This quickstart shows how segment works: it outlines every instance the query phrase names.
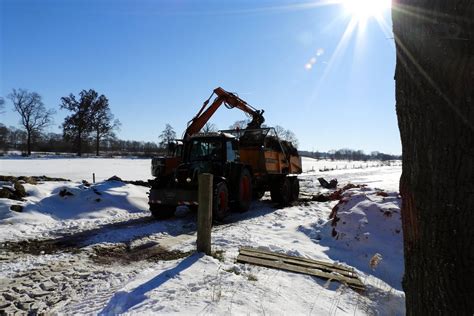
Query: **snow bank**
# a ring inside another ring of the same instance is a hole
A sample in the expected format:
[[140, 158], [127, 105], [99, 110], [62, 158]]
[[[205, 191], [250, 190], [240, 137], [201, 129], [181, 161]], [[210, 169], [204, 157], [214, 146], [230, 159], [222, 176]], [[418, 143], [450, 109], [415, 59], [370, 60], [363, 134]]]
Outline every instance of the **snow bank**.
[[[112, 221], [121, 221], [133, 218], [135, 214], [139, 215], [148, 210], [148, 188], [127, 184], [117, 181], [105, 181], [89, 187], [73, 182], [50, 182], [40, 183], [36, 185], [24, 184], [28, 196], [22, 201], [14, 201], [0, 198], [0, 241], [29, 237], [37, 238], [51, 230], [60, 228], [64, 230], [78, 228], [84, 229], [94, 227]], [[23, 212], [14, 212], [10, 210], [10, 205], [23, 205]], [[69, 193], [61, 197], [60, 191]]]
[[361, 189], [352, 189], [345, 192], [340, 202], [334, 206], [330, 219], [326, 221], [318, 221], [301, 226], [300, 230], [320, 245], [328, 248], [324, 252], [332, 259], [346, 263], [367, 274], [373, 275], [389, 284], [393, 288], [401, 290], [401, 283], [404, 269], [402, 229], [400, 212], [401, 200], [397, 193], [393, 192], [389, 193], [377, 190], [363, 188]]

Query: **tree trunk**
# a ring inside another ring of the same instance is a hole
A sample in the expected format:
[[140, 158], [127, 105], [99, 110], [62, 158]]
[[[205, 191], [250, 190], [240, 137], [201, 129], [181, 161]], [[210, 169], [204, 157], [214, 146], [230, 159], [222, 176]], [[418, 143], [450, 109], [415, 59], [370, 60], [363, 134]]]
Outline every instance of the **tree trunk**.
[[100, 139], [100, 135], [97, 131], [96, 136], [96, 156], [99, 156]]
[[78, 133], [77, 148], [77, 155], [80, 156], [82, 155], [82, 132], [79, 131]]
[[406, 295], [407, 315], [472, 315], [474, 311], [474, 29], [473, 24], [474, 18], [472, 1], [420, 0], [393, 0], [393, 28], [397, 51], [396, 82], [396, 106], [403, 151], [403, 171], [400, 183], [400, 192], [402, 196], [402, 218], [404, 234], [405, 272], [403, 285]]
[[27, 129], [27, 155], [30, 156], [31, 154], [31, 131], [28, 131]]

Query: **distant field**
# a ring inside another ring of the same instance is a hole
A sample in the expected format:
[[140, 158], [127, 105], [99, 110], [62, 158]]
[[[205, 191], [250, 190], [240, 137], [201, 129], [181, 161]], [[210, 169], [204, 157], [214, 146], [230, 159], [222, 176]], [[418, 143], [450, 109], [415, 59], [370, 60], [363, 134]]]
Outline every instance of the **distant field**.
[[[44, 175], [52, 177], [60, 177], [69, 179], [75, 181], [79, 181], [83, 180], [92, 181], [92, 174], [95, 173], [97, 181], [105, 180], [115, 175], [125, 180], [146, 180], [152, 178], [150, 169], [151, 159], [111, 158], [8, 158], [4, 159], [0, 159], [0, 175], [27, 176], [35, 176]], [[347, 161], [341, 160], [337, 161], [323, 160], [318, 160], [306, 157], [302, 158], [304, 172], [320, 172], [320, 170], [326, 170], [326, 172], [332, 169], [338, 170], [368, 168], [381, 165], [380, 161]], [[392, 166], [394, 165], [399, 166], [401, 162], [391, 162]]]
[[79, 181], [83, 180], [92, 181], [92, 174], [95, 173], [96, 177], [96, 181], [104, 180], [116, 175], [125, 180], [146, 180], [151, 178], [151, 173], [150, 168], [152, 159], [109, 158], [72, 158], [68, 159], [62, 158], [44, 158], [34, 159], [21, 158], [17, 159], [0, 159], [0, 175], [6, 175], [21, 176], [44, 175], [52, 177], [60, 177], [69, 179], [73, 181]]
[[335, 169], [335, 170], [346, 169], [362, 169], [372, 167], [378, 167], [383, 165], [390, 166], [400, 166], [402, 161], [391, 161], [383, 162], [374, 160], [368, 161], [360, 161], [338, 160], [329, 160], [325, 159], [323, 160], [319, 160], [307, 157], [302, 157], [303, 167], [303, 172], [310, 171], [321, 171]]

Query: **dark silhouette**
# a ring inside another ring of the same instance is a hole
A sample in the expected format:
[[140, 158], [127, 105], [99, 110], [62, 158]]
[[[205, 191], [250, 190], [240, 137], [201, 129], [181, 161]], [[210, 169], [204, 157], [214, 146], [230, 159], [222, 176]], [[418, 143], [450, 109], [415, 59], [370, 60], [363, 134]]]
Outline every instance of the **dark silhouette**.
[[51, 109], [47, 110], [44, 105], [39, 94], [35, 92], [29, 92], [23, 89], [13, 89], [8, 98], [12, 101], [15, 111], [20, 115], [21, 119], [20, 123], [24, 128], [27, 134], [27, 154], [31, 156], [31, 149], [32, 139], [35, 134], [39, 133], [52, 122], [52, 116], [55, 111]]
[[90, 89], [89, 91], [83, 90], [79, 93], [79, 101], [72, 93], [67, 97], [61, 98], [61, 108], [73, 113], [66, 117], [63, 124], [63, 134], [66, 140], [74, 140], [78, 157], [83, 154], [83, 143], [88, 141], [89, 137], [93, 132], [96, 142], [96, 154], [99, 155], [99, 150], [100, 142], [104, 137], [113, 135], [113, 130], [117, 128], [121, 124], [117, 121], [112, 122], [113, 116], [110, 111], [107, 98], [103, 95], [99, 95], [95, 90]]
[[102, 139], [107, 138], [115, 138], [114, 130], [118, 129], [120, 125], [120, 120], [114, 120], [114, 116], [111, 112], [109, 106], [108, 99], [102, 94], [92, 105], [92, 117], [91, 121], [92, 125], [92, 130], [94, 135], [96, 150], [96, 155], [99, 156], [100, 143]]
[[396, 43], [397, 61], [395, 74], [396, 86], [396, 107], [403, 151], [403, 170], [400, 182], [400, 192], [402, 196], [402, 218], [404, 238], [405, 273], [403, 283], [408, 315], [472, 315], [474, 311], [474, 174], [474, 101], [473, 77], [474, 69], [474, 7], [471, 1], [411, 0], [394, 0], [392, 9], [394, 38]]

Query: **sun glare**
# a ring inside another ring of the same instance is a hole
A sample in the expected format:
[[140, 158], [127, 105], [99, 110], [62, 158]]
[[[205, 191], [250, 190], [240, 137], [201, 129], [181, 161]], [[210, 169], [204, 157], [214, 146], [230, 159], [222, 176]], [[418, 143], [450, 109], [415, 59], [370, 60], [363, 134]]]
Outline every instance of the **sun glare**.
[[344, 0], [343, 2], [345, 9], [355, 20], [364, 22], [370, 18], [377, 18], [381, 16], [386, 10], [390, 8], [391, 4], [391, 0]]

